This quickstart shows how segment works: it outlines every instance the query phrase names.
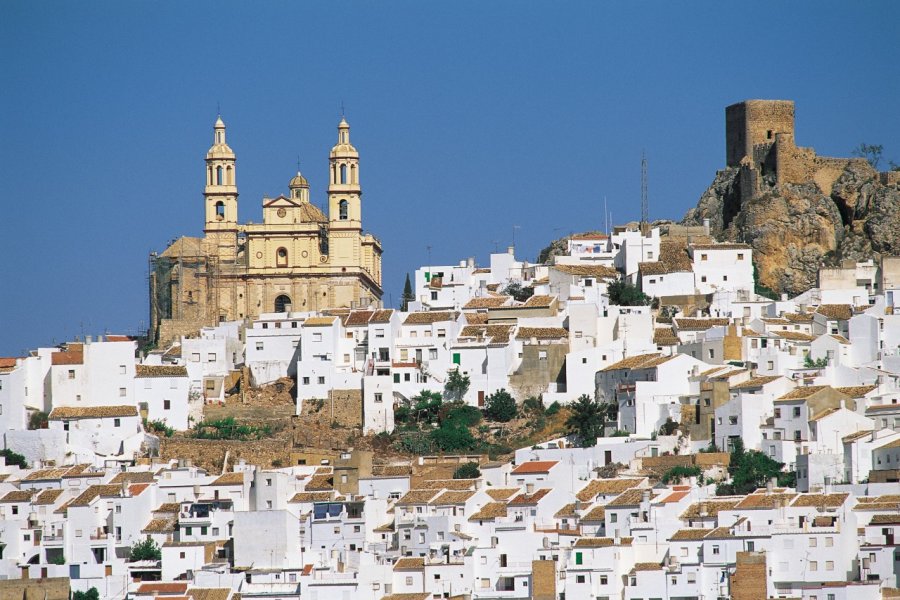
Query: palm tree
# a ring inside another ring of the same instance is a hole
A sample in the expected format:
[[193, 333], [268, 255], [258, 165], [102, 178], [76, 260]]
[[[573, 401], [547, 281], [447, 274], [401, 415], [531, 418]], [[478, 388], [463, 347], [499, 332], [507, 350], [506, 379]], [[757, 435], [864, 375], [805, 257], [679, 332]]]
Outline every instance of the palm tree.
[[582, 447], [591, 447], [596, 445], [597, 438], [602, 435], [607, 410], [601, 403], [584, 394], [569, 406], [571, 413], [566, 422], [567, 431], [575, 436]]

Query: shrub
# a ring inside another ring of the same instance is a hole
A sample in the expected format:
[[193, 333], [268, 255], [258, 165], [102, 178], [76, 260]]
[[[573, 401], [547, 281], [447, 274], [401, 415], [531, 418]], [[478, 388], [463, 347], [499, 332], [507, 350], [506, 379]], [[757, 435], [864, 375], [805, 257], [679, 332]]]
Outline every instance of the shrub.
[[129, 561], [132, 562], [147, 560], [161, 560], [161, 550], [154, 540], [152, 538], [148, 538], [137, 542], [131, 547], [129, 555]]
[[9, 449], [0, 450], [0, 456], [4, 457], [7, 465], [14, 465], [24, 469], [28, 468], [27, 460], [24, 456]]
[[673, 482], [678, 483], [687, 478], [694, 477], [698, 477], [702, 475], [702, 471], [700, 467], [694, 466], [687, 467], [683, 466], [675, 466], [664, 473], [660, 480], [664, 485]]
[[453, 474], [453, 479], [475, 479], [480, 477], [481, 473], [476, 462], [468, 462], [458, 467]]
[[485, 413], [491, 420], [499, 422], [508, 422], [517, 416], [517, 409], [515, 400], [505, 389], [501, 389], [486, 398], [485, 407]]
[[73, 592], [72, 596], [72, 600], [99, 600], [100, 596], [98, 591], [94, 586], [85, 592], [79, 591]]
[[166, 438], [172, 437], [175, 431], [172, 427], [168, 426], [164, 420], [155, 420], [153, 421], [145, 422], [145, 427], [153, 432], [163, 434]]
[[545, 410], [542, 398], [541, 396], [530, 396], [523, 401], [522, 406], [523, 413], [541, 415], [545, 414]]
[[782, 472], [784, 464], [776, 461], [763, 453], [755, 450], [745, 451], [742, 440], [738, 439], [733, 444], [728, 470], [731, 477], [731, 482], [720, 484], [717, 488], [717, 495], [737, 495], [750, 493], [759, 488], [764, 487], [771, 478], [777, 478], [779, 485], [786, 485], [795, 481], [795, 474]]
[[517, 302], [524, 302], [533, 296], [534, 292], [534, 287], [523, 287], [519, 282], [511, 282], [501, 292], [501, 294], [513, 297]]
[[436, 430], [432, 431], [430, 437], [435, 447], [444, 452], [453, 452], [469, 450], [476, 446], [476, 440], [467, 427], [457, 422], [452, 422], [448, 421]]
[[450, 372], [444, 387], [444, 395], [448, 402], [461, 402], [468, 391], [470, 386], [470, 379], [468, 375], [461, 374], [458, 367], [455, 370]]
[[555, 401], [549, 405], [545, 411], [545, 415], [550, 416], [556, 415], [560, 411], [561, 407], [558, 401]]
[[448, 421], [458, 423], [464, 426], [469, 427], [478, 425], [482, 419], [482, 413], [478, 408], [467, 405], [459, 405], [449, 409], [444, 417], [441, 421], [442, 423]]
[[49, 417], [48, 413], [41, 411], [34, 411], [29, 418], [28, 429], [30, 430], [47, 429], [49, 421], [48, 418]]
[[665, 423], [660, 427], [659, 431], [659, 435], [670, 436], [674, 434], [679, 429], [679, 424], [670, 417], [668, 417]]
[[203, 439], [234, 440], [259, 439], [270, 436], [272, 432], [271, 427], [267, 425], [261, 427], [246, 425], [239, 425], [233, 417], [227, 417], [222, 419], [211, 421], [202, 421], [195, 425], [194, 434], [194, 438]]
[[598, 437], [602, 435], [605, 422], [603, 405], [585, 393], [569, 406], [571, 413], [566, 422], [567, 432], [575, 436], [582, 447], [592, 447], [596, 445]]
[[609, 302], [611, 305], [624, 306], [642, 306], [650, 304], [650, 298], [645, 294], [636, 286], [625, 281], [617, 281], [607, 285], [607, 293], [609, 297]]
[[609, 437], [627, 437], [631, 434], [626, 430], [622, 430], [618, 429], [611, 433]]
[[60, 565], [65, 565], [66, 561], [65, 557], [61, 552], [52, 557], [48, 560], [49, 564]]

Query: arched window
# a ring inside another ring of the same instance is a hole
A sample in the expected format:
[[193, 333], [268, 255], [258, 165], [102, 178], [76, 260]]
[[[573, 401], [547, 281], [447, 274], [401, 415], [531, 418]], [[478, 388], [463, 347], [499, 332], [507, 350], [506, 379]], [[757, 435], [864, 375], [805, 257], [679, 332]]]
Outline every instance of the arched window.
[[223, 185], [223, 170], [221, 166], [217, 166], [216, 169], [216, 185]]
[[213, 183], [213, 170], [211, 166], [209, 167], [208, 168], [207, 181], [207, 185], [212, 185]]
[[220, 144], [222, 143], [222, 133], [221, 131], [217, 131], [216, 133], [217, 143]]
[[274, 306], [274, 312], [281, 313], [287, 312], [291, 309], [292, 303], [290, 297], [286, 295], [280, 295], [275, 299]]
[[225, 213], [225, 207], [223, 201], [218, 201], [215, 205], [216, 219], [220, 221], [224, 219]]
[[357, 166], [354, 164], [352, 164], [350, 168], [351, 170], [351, 183], [355, 184], [359, 183], [358, 182]]
[[342, 184], [346, 184], [347, 182], [347, 168], [346, 164], [341, 164], [340, 167], [340, 183]]
[[227, 176], [226, 179], [228, 185], [233, 185], [234, 181], [233, 170], [231, 166], [228, 166], [226, 169]]
[[339, 220], [348, 220], [348, 200], [341, 200], [339, 203]]
[[276, 252], [276, 262], [277, 266], [282, 267], [286, 267], [288, 263], [288, 251], [283, 247], [279, 247]]

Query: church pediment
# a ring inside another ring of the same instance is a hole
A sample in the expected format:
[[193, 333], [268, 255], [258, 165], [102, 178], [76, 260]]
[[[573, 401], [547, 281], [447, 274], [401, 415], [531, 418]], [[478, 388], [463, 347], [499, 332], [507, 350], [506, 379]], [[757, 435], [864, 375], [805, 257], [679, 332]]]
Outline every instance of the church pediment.
[[282, 207], [286, 208], [299, 207], [302, 205], [287, 197], [282, 194], [275, 198], [263, 200], [263, 208], [275, 208]]

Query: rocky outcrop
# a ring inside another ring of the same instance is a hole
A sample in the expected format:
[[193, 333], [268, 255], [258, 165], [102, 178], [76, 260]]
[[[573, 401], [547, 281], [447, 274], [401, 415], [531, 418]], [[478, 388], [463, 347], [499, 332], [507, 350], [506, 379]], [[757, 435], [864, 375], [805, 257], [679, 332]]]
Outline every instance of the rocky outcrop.
[[813, 179], [799, 184], [776, 184], [773, 178], [760, 178], [758, 192], [749, 195], [745, 190], [752, 188], [740, 182], [747, 172], [737, 168], [728, 168], [718, 172], [714, 181], [701, 197], [696, 207], [689, 210], [681, 223], [685, 225], [700, 225], [709, 218], [711, 234], [719, 240], [749, 243], [754, 249], [754, 261], [758, 269], [760, 283], [778, 292], [798, 294], [815, 285], [818, 267], [836, 264], [845, 259], [862, 260], [900, 253], [900, 186], [882, 184], [876, 171], [864, 163], [857, 161], [849, 164], [826, 192]]

